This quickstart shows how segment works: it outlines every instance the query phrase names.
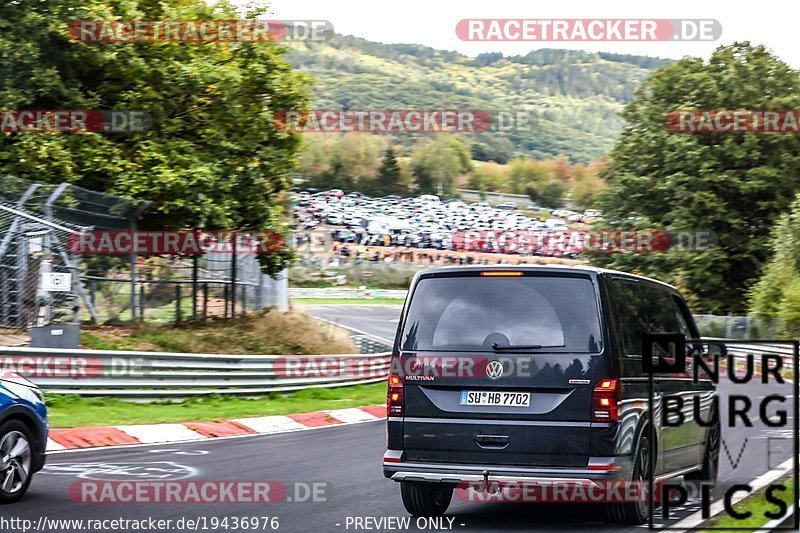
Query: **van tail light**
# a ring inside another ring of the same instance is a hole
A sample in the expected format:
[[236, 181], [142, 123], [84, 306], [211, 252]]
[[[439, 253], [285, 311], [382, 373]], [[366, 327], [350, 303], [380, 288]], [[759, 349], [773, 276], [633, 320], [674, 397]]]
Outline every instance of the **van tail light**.
[[621, 398], [621, 389], [622, 385], [620, 381], [616, 379], [603, 379], [597, 384], [593, 390], [592, 399], [592, 405], [593, 421], [598, 422], [615, 422], [619, 421], [619, 402]]
[[387, 396], [387, 416], [403, 416], [404, 412], [404, 385], [401, 377], [396, 374], [390, 374], [388, 379]]

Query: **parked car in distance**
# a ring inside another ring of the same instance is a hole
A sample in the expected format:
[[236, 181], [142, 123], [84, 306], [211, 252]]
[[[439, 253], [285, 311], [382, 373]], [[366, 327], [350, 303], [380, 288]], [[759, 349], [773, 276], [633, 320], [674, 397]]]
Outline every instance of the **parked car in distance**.
[[559, 230], [566, 230], [567, 226], [566, 222], [560, 219], [554, 218], [545, 220], [545, 225], [548, 229]]
[[517, 209], [517, 205], [513, 202], [505, 202], [495, 205], [495, 209], [505, 210], [508, 211], [515, 210]]
[[[387, 450], [383, 461], [384, 476], [400, 483], [401, 498], [407, 511], [416, 516], [437, 516], [447, 511], [455, 486], [494, 482], [588, 486], [611, 482], [647, 484], [654, 461], [653, 478], [668, 479], [683, 475], [685, 480], [713, 485], [716, 479], [720, 445], [719, 417], [712, 414], [717, 387], [711, 379], [688, 379], [682, 374], [662, 374], [655, 384], [654, 410], [659, 412], [664, 394], [683, 396], [700, 409], [694, 416], [710, 423], [700, 425], [691, 416], [670, 425], [649, 418], [650, 390], [642, 362], [643, 334], [673, 332], [694, 340], [700, 335], [687, 305], [677, 288], [645, 277], [589, 267], [546, 266], [436, 267], [414, 276], [393, 346], [387, 398]], [[649, 514], [647, 499], [604, 501], [610, 521], [643, 524]], [[415, 373], [421, 358], [426, 361], [450, 358], [448, 371]], [[460, 364], [468, 357], [474, 365]]]
[[37, 386], [28, 380], [14, 373], [0, 370], [0, 504], [14, 503], [22, 498], [29, 488], [33, 475], [44, 467], [48, 429], [47, 412], [43, 395]]

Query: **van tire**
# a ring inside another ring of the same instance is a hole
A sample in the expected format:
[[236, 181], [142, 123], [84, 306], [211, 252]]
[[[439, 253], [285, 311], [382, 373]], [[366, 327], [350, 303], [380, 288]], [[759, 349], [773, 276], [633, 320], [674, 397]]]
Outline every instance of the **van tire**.
[[[649, 502], [645, 501], [643, 506], [638, 502], [619, 502], [607, 504], [607, 512], [609, 520], [614, 522], [635, 525], [639, 525], [643, 524], [647, 521], [649, 513], [647, 507]], [[653, 453], [651, 446], [644, 430], [643, 429], [640, 439], [639, 445], [636, 451], [633, 474], [633, 482], [646, 483], [648, 479], [650, 453]], [[645, 489], [641, 494], [647, 494]]]
[[442, 516], [446, 511], [449, 506], [453, 493], [453, 487], [449, 485], [436, 483], [414, 482], [406, 481], [400, 483], [402, 500], [405, 508], [411, 515], [419, 517], [423, 516], [427, 517], [438, 516]]
[[712, 487], [716, 484], [718, 468], [721, 437], [721, 430], [719, 421], [709, 430], [707, 435], [703, 461], [701, 470], [696, 471], [689, 473], [684, 476], [684, 481], [699, 484], [708, 484]]

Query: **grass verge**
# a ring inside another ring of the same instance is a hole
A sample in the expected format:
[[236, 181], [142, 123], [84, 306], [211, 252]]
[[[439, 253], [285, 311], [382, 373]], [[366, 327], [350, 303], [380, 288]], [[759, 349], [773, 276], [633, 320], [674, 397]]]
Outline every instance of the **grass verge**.
[[234, 418], [291, 414], [343, 408], [357, 407], [385, 403], [386, 385], [382, 382], [374, 384], [322, 389], [308, 389], [288, 394], [273, 393], [259, 398], [251, 398], [217, 395], [177, 402], [134, 403], [108, 398], [86, 398], [75, 395], [46, 395], [50, 422], [53, 428], [83, 427], [114, 425], [226, 420]]
[[[703, 528], [712, 528], [716, 531], [731, 531], [724, 528], [734, 528], [741, 533], [741, 528], [751, 528], [755, 531], [773, 519], [764, 515], [765, 511], [774, 513], [780, 511], [777, 506], [766, 499], [766, 488], [747, 497], [734, 506], [738, 513], [752, 513], [747, 519], [739, 520], [727, 515], [714, 518], [703, 524]], [[773, 493], [773, 498], [785, 501], [788, 508], [796, 499], [792, 475], [786, 479], [773, 483], [775, 485], [782, 485], [786, 487], [786, 491]]]

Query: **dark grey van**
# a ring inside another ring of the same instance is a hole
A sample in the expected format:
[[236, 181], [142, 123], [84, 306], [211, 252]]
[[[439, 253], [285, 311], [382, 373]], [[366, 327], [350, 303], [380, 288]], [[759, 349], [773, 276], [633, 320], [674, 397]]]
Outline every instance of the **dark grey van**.
[[[656, 463], [652, 476], [657, 480], [675, 477], [713, 483], [716, 478], [720, 440], [720, 425], [701, 426], [692, 420], [691, 401], [685, 402], [684, 424], [673, 427], [649, 419], [649, 380], [642, 367], [642, 333], [677, 332], [696, 340], [699, 335], [686, 303], [677, 289], [659, 281], [620, 272], [584, 267], [547, 266], [436, 268], [419, 273], [413, 280], [396, 334], [388, 393], [388, 448], [383, 461], [384, 476], [401, 483], [402, 502], [412, 515], [440, 515], [446, 511], [457, 485], [482, 482], [547, 484], [555, 481], [588, 485], [604, 480], [647, 481], [651, 462]], [[657, 413], [661, 394], [699, 395], [703, 420], [710, 420], [715, 384], [709, 380], [694, 381], [684, 375], [658, 375], [654, 380]], [[648, 502], [643, 500], [606, 502], [611, 521], [639, 524], [648, 518]]]

